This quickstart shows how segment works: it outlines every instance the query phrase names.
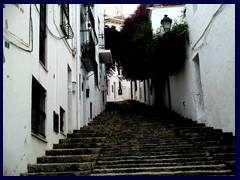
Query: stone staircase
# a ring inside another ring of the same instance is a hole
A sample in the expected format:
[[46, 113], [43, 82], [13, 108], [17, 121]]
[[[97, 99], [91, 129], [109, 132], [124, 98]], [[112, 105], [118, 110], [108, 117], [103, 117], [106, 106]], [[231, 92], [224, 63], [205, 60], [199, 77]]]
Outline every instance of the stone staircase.
[[224, 133], [220, 130], [214, 129], [182, 117], [171, 112], [167, 112], [160, 116], [153, 116], [154, 112], [147, 106], [134, 103], [119, 105], [114, 104], [112, 110], [118, 110], [121, 120], [115, 125], [111, 136], [106, 140], [102, 149], [95, 167], [90, 175], [93, 176], [134, 176], [138, 175], [176, 176], [223, 176], [234, 175], [235, 159], [235, 140], [231, 133]]
[[58, 144], [54, 144], [52, 150], [47, 150], [45, 156], [37, 158], [37, 163], [35, 164], [28, 165], [28, 172], [20, 175], [25, 176], [86, 176], [90, 174], [94, 167], [100, 151], [102, 147], [104, 142], [111, 132], [111, 128], [116, 116], [115, 112], [110, 113], [106, 112], [101, 114], [97, 117], [87, 126], [82, 127], [80, 130], [74, 130], [73, 134], [67, 134], [67, 139], [60, 139]]
[[68, 134], [66, 139], [61, 139], [58, 144], [54, 144], [53, 150], [47, 150], [45, 156], [37, 158], [37, 164], [28, 165], [28, 173], [22, 174], [23, 176], [88, 176], [140, 176], [144, 175], [159, 176], [231, 176], [235, 175], [235, 137], [230, 133], [224, 133], [220, 130], [211, 128], [199, 123], [184, 118], [172, 112], [157, 113], [149, 106], [133, 101], [126, 101], [115, 103], [109, 103], [106, 111], [97, 117], [87, 126], [82, 127], [80, 130], [75, 130], [73, 134]]

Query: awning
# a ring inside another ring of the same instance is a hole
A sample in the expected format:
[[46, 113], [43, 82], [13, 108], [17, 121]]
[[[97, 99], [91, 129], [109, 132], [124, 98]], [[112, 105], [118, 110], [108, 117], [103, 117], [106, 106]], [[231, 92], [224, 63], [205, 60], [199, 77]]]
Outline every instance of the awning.
[[100, 62], [102, 63], [106, 63], [104, 64], [108, 63], [112, 63], [113, 62], [111, 52], [111, 50], [101, 49], [99, 49]]

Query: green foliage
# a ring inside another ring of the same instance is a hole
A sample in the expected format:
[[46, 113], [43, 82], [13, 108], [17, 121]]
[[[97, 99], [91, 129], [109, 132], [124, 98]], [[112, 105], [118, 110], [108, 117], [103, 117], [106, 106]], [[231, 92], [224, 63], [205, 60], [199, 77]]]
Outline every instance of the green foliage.
[[[168, 74], [172, 75], [178, 73], [182, 69], [186, 55], [186, 43], [188, 39], [187, 32], [188, 27], [185, 22], [181, 23], [174, 23], [171, 30], [169, 32], [165, 33], [162, 28], [159, 28], [156, 34], [152, 35], [152, 31], [151, 24], [148, 17], [148, 12], [145, 5], [140, 5], [134, 13], [134, 14], [124, 20], [123, 29], [119, 32], [111, 28], [105, 29], [105, 43], [107, 49], [111, 49], [113, 58], [115, 62], [123, 68], [123, 74], [127, 79], [132, 80], [141, 80], [145, 79], [158, 77], [160, 76], [164, 77]], [[109, 73], [113, 71], [113, 66], [108, 65], [107, 70]]]
[[82, 52], [87, 51], [92, 51], [94, 47], [95, 46], [93, 42], [89, 41], [88, 41], [84, 43], [82, 43], [81, 48], [81, 50]]
[[[156, 35], [154, 37], [152, 44], [153, 49], [152, 50], [152, 56], [153, 66], [154, 64], [153, 70], [155, 73], [155, 75], [159, 75], [158, 71], [161, 70], [161, 73], [169, 74], [172, 75], [177, 73], [181, 71], [183, 67], [184, 63], [184, 61], [186, 58], [186, 43], [188, 40], [187, 31], [187, 27], [188, 27], [186, 23], [174, 23], [171, 30], [167, 33], [163, 33], [163, 31], [158, 31]], [[155, 68], [158, 67], [157, 69]]]

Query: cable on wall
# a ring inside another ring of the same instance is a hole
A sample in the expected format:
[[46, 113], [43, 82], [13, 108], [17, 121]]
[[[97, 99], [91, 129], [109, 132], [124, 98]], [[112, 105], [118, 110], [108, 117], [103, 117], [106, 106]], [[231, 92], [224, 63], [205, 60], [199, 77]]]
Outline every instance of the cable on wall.
[[[32, 17], [31, 9], [31, 5], [30, 3], [30, 8], [29, 17], [30, 15], [29, 22], [29, 43], [27, 44], [30, 44], [26, 47], [30, 47], [31, 45], [31, 49], [26, 49], [18, 45], [10, 40], [4, 35], [4, 39], [10, 43], [11, 44], [18, 48], [27, 52], [32, 52], [33, 50], [33, 32]], [[18, 41], [19, 41], [15, 36], [15, 35], [5, 29], [4, 28], [4, 32], [11, 36], [13, 38], [17, 40]], [[22, 44], [25, 46], [27, 46], [24, 43], [20, 42]]]
[[[46, 22], [45, 24], [47, 29], [51, 36], [56, 39], [60, 40], [66, 38], [64, 37], [59, 37], [53, 34], [49, 28]], [[36, 9], [40, 16], [40, 13], [39, 9], [38, 9], [36, 4], [34, 4]]]
[[[203, 45], [202, 43], [199, 47], [195, 48], [195, 47], [203, 37], [207, 31], [208, 29], [209, 31], [209, 28], [212, 23], [212, 22], [215, 18], [221, 11], [223, 7], [223, 4], [220, 5], [220, 6], [213, 15], [210, 21], [200, 37], [193, 46], [192, 48], [193, 50], [197, 50], [203, 46]], [[204, 39], [205, 41], [205, 38]]]

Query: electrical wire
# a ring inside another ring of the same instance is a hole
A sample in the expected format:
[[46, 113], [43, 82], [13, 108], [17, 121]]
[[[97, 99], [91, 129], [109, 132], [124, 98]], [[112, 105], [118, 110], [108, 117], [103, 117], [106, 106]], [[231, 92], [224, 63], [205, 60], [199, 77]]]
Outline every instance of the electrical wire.
[[[46, 22], [45, 23], [46, 27], [51, 36], [56, 39], [60, 40], [65, 38], [65, 36], [63, 37], [59, 37], [53, 34], [49, 28]], [[40, 11], [38, 9], [36, 4], [34, 4], [36, 9], [40, 16]]]
[[200, 37], [193, 46], [192, 49], [195, 50], [196, 50], [202, 47], [204, 45], [202, 44], [197, 48], [195, 48], [195, 47], [203, 37], [209, 28], [212, 23], [212, 22], [217, 15], [221, 12], [223, 5], [222, 3], [220, 6], [213, 15], [210, 21]]

